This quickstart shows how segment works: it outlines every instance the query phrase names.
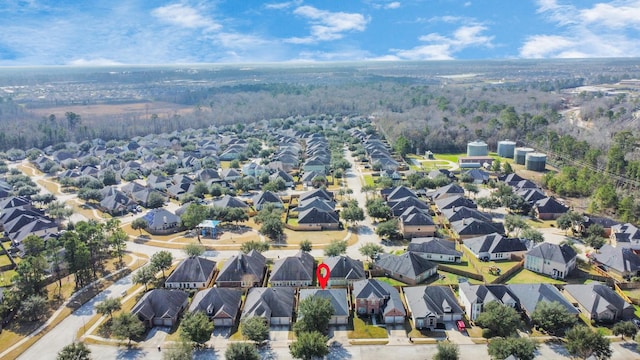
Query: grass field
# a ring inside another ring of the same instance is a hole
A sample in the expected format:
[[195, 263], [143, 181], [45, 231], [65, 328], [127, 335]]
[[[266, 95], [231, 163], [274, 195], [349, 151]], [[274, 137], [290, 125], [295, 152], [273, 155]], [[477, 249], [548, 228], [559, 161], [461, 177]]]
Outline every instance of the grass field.
[[364, 320], [359, 318], [358, 316], [353, 316], [353, 331], [348, 331], [348, 339], [375, 339], [388, 338], [387, 332], [385, 328], [367, 324]]
[[549, 277], [541, 275], [526, 269], [522, 269], [517, 272], [506, 281], [506, 284], [524, 284], [539, 283], [562, 284], [566, 284], [566, 282]]

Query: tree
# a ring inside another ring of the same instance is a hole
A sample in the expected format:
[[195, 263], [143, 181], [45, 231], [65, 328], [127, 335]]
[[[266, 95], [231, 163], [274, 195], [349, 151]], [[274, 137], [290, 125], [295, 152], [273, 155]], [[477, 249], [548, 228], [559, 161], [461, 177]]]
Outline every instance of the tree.
[[399, 232], [398, 223], [397, 219], [393, 219], [378, 224], [375, 231], [378, 236], [391, 239], [399, 236]]
[[255, 240], [251, 240], [246, 242], [241, 245], [241, 251], [246, 254], [250, 252], [252, 250], [256, 250], [256, 251], [261, 253], [265, 251], [269, 250], [270, 245], [269, 243], [265, 241], [265, 242]]
[[506, 337], [508, 338], [495, 338], [490, 341], [488, 347], [488, 352], [491, 357], [498, 360], [505, 359], [511, 355], [515, 356], [518, 360], [533, 360], [535, 357], [535, 352], [538, 347], [537, 342], [528, 338]]
[[163, 352], [163, 360], [192, 360], [193, 356], [194, 349], [192, 345], [187, 341], [182, 340], [178, 342], [174, 342], [175, 346], [170, 348]]
[[521, 238], [529, 240], [536, 244], [544, 241], [544, 237], [543, 233], [535, 229], [531, 228], [526, 228], [528, 229], [524, 229], [520, 235]]
[[241, 323], [241, 332], [243, 336], [247, 339], [251, 341], [257, 342], [261, 342], [269, 339], [269, 326], [265, 318], [259, 316], [255, 316], [243, 320]]
[[137, 284], [143, 284], [145, 287], [145, 291], [147, 291], [147, 285], [155, 279], [155, 271], [151, 265], [148, 265], [141, 268], [136, 272], [133, 275], [132, 281]]
[[21, 302], [19, 315], [27, 321], [34, 321], [39, 319], [43, 317], [47, 314], [48, 310], [48, 305], [47, 298], [40, 295], [32, 294]]
[[37, 256], [41, 254], [45, 249], [45, 244], [44, 239], [36, 235], [31, 234], [26, 237], [22, 242], [24, 249], [25, 255], [30, 256]]
[[208, 192], [208, 190], [209, 190], [205, 182], [199, 181], [201, 182], [198, 182], [194, 185], [192, 193], [195, 197], [203, 199]]
[[556, 219], [556, 223], [558, 228], [565, 231], [565, 235], [567, 235], [567, 230], [572, 228], [573, 223], [572, 222], [570, 214], [568, 212], [563, 214]]
[[147, 228], [148, 224], [146, 220], [144, 218], [140, 217], [132, 221], [131, 226], [132, 229], [134, 230], [138, 230], [140, 231], [140, 235], [142, 235], [142, 230]]
[[558, 333], [565, 329], [574, 326], [577, 320], [560, 302], [551, 302], [543, 301], [538, 303], [531, 315], [531, 319], [533, 323], [542, 329], [552, 334]]
[[57, 237], [52, 237], [47, 240], [46, 247], [46, 253], [47, 259], [51, 265], [51, 269], [54, 277], [54, 280], [58, 282], [59, 295], [62, 290], [62, 281], [61, 274], [63, 258], [60, 252], [62, 248], [62, 242]]
[[366, 207], [367, 212], [369, 216], [375, 219], [380, 219], [387, 220], [391, 218], [391, 210], [387, 204], [381, 199], [375, 199], [367, 202]]
[[298, 335], [303, 332], [309, 332], [316, 331], [321, 333], [325, 333], [328, 330], [329, 322], [335, 311], [329, 299], [321, 296], [310, 296], [300, 301], [298, 309], [298, 319], [294, 326], [294, 330]]
[[459, 360], [459, 345], [445, 341], [439, 341], [437, 345], [438, 352], [433, 358], [433, 360]]
[[199, 225], [202, 221], [206, 219], [208, 212], [206, 206], [195, 203], [191, 203], [187, 208], [181, 216], [182, 227], [183, 226], [188, 229], [192, 229]]
[[121, 309], [121, 303], [120, 298], [108, 298], [103, 301], [95, 306], [96, 312], [104, 316], [110, 315], [108, 316], [112, 319], [112, 313]]
[[165, 270], [171, 266], [173, 259], [172, 255], [169, 251], [163, 250], [153, 254], [150, 260], [151, 266], [152, 264], [153, 269], [162, 271], [163, 277], [165, 280]]
[[283, 235], [284, 231], [284, 225], [281, 220], [279, 216], [277, 217], [269, 217], [262, 223], [259, 231], [268, 237], [272, 240], [278, 239]]
[[566, 342], [565, 347], [570, 354], [581, 359], [586, 359], [593, 355], [598, 359], [610, 359], [612, 352], [610, 345], [610, 341], [601, 334], [588, 328], [585, 326], [578, 325], [567, 331], [565, 336]]
[[346, 241], [342, 240], [332, 240], [330, 244], [325, 248], [324, 252], [325, 256], [338, 256], [342, 254], [346, 253], [347, 243]]
[[310, 252], [312, 249], [312, 244], [310, 240], [306, 239], [305, 239], [301, 241], [299, 245], [301, 250], [305, 252]]
[[225, 360], [258, 360], [261, 358], [260, 355], [254, 346], [248, 343], [237, 342], [233, 343], [230, 343], [225, 352]]
[[182, 320], [180, 326], [181, 330], [180, 335], [183, 339], [191, 341], [199, 344], [203, 344], [211, 339], [211, 334], [214, 328], [213, 322], [209, 320], [208, 316], [204, 312], [198, 311], [196, 312], [189, 312]]
[[156, 191], [154, 191], [149, 194], [146, 207], [150, 209], [160, 208], [164, 206], [165, 200], [164, 196], [160, 193]]
[[522, 216], [514, 215], [506, 215], [505, 218], [504, 225], [508, 232], [510, 233], [516, 230], [516, 236], [519, 236], [520, 232], [530, 227], [526, 222], [526, 220]]
[[115, 338], [120, 339], [128, 339], [129, 345], [132, 339], [138, 337], [144, 333], [145, 328], [142, 322], [133, 314], [124, 312], [114, 318], [113, 317], [111, 328], [112, 334]]
[[394, 144], [393, 148], [399, 155], [403, 157], [411, 151], [411, 146], [412, 148], [410, 141], [402, 135], [400, 135]]
[[74, 342], [66, 346], [58, 353], [56, 359], [59, 360], [89, 360], [91, 352], [89, 348], [82, 342]]
[[624, 336], [631, 338], [635, 336], [638, 331], [637, 327], [633, 322], [629, 321], [623, 321], [616, 323], [613, 327], [613, 334], [616, 335], [620, 335], [624, 341]]
[[322, 334], [318, 332], [304, 332], [299, 334], [296, 341], [291, 344], [290, 348], [290, 352], [293, 357], [294, 358], [306, 360], [310, 360], [314, 358], [322, 358], [328, 354], [329, 350], [327, 344], [327, 338]]
[[384, 248], [381, 246], [377, 244], [373, 243], [367, 243], [365, 244], [359, 248], [360, 253], [364, 256], [369, 257], [372, 263], [378, 255], [379, 254], [384, 253]]
[[355, 206], [350, 205], [346, 208], [341, 211], [340, 215], [343, 219], [349, 223], [353, 223], [364, 220], [364, 214], [363, 210], [356, 204]]
[[516, 333], [517, 330], [522, 324], [519, 314], [511, 307], [492, 300], [484, 306], [484, 311], [477, 316], [475, 323], [479, 326], [489, 330], [491, 336], [499, 336], [506, 337]]
[[200, 244], [196, 243], [189, 243], [183, 247], [183, 250], [187, 256], [188, 257], [194, 257], [201, 256], [205, 251], [206, 250], [204, 246]]
[[510, 163], [509, 162], [505, 162], [503, 165], [503, 173], [506, 174], [510, 174], [514, 172], [512, 167]]
[[604, 229], [601, 225], [597, 224], [593, 224], [587, 228], [585, 236], [586, 236], [584, 242], [595, 249], [600, 249], [606, 242], [606, 238], [604, 238], [605, 233]]
[[44, 287], [45, 271], [48, 265], [45, 258], [42, 256], [27, 256], [16, 266], [16, 276], [15, 274], [11, 280], [23, 299], [32, 295], [39, 295], [47, 291]]

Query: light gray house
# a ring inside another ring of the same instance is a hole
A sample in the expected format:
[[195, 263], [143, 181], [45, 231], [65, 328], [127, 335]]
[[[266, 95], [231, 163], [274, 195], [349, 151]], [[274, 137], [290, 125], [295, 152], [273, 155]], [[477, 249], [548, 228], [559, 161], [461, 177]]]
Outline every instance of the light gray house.
[[257, 316], [265, 318], [270, 325], [290, 325], [293, 317], [293, 309], [295, 297], [295, 289], [291, 287], [259, 287], [250, 289], [246, 297], [241, 317], [241, 319]]
[[202, 289], [207, 287], [211, 284], [216, 268], [216, 262], [202, 257], [188, 257], [181, 262], [176, 268], [167, 278], [165, 282], [165, 288], [191, 289]]
[[305, 286], [309, 286], [313, 285], [315, 267], [314, 258], [307, 252], [300, 251], [295, 255], [279, 259], [274, 263], [269, 281], [271, 285], [275, 287], [282, 286], [292, 286], [296, 287]]
[[436, 328], [437, 324], [443, 324], [447, 322], [461, 320], [464, 313], [460, 307], [453, 292], [449, 286], [422, 286], [408, 287], [403, 288], [410, 317], [412, 318], [414, 325], [417, 329], [432, 329]]
[[508, 238], [497, 233], [493, 233], [486, 235], [467, 239], [463, 241], [463, 245], [473, 253], [478, 259], [485, 260], [510, 260], [512, 256], [517, 256], [522, 257], [528, 249], [526, 243], [517, 238]]
[[199, 291], [194, 297], [188, 311], [191, 312], [201, 311], [207, 314], [214, 323], [214, 326], [235, 326], [237, 315], [240, 308], [242, 293], [240, 289], [216, 288], [209, 288]]
[[634, 313], [635, 309], [632, 304], [628, 303], [616, 293], [609, 286], [605, 284], [595, 282], [588, 284], [569, 284], [564, 286], [564, 294], [570, 301], [578, 305], [584, 314], [590, 319], [599, 322], [606, 322], [610, 323], [622, 320], [628, 320], [634, 318]]
[[543, 242], [537, 245], [526, 253], [524, 267], [529, 270], [550, 276], [556, 279], [564, 279], [569, 273], [575, 269], [577, 254], [571, 247], [565, 244], [560, 245]]
[[427, 259], [432, 261], [456, 263], [461, 262], [462, 252], [456, 250], [456, 245], [455, 241], [432, 237], [427, 237], [425, 238], [414, 238], [408, 246], [408, 251], [412, 251], [420, 254]]
[[345, 286], [350, 285], [354, 282], [360, 280], [365, 279], [366, 277], [362, 261], [353, 259], [347, 256], [336, 256], [332, 257], [326, 257], [322, 262], [329, 266], [330, 276], [328, 283], [329, 286]]
[[478, 315], [484, 310], [484, 306], [489, 302], [496, 301], [504, 305], [516, 308], [518, 304], [518, 298], [509, 290], [507, 286], [499, 284], [497, 285], [472, 285], [467, 282], [463, 282], [459, 284], [459, 296], [460, 302], [463, 306], [468, 317], [471, 321], [475, 321]]
[[330, 325], [347, 325], [350, 314], [350, 307], [347, 300], [347, 289], [301, 289], [299, 295], [299, 300], [301, 301], [309, 297], [314, 296], [325, 298], [329, 300], [334, 310], [334, 313], [329, 322]]
[[156, 326], [166, 326], [171, 327], [176, 324], [179, 317], [182, 312], [186, 307], [188, 303], [188, 294], [182, 290], [164, 289], [152, 289], [143, 295], [141, 299], [137, 302], [131, 310], [131, 313], [136, 316], [149, 328]]

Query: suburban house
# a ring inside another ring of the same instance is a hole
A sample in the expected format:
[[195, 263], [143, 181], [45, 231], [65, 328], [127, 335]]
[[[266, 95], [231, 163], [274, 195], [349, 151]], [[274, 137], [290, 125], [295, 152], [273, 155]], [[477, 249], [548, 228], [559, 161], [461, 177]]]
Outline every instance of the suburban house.
[[505, 285], [472, 285], [466, 281], [459, 284], [459, 299], [465, 310], [469, 319], [474, 322], [477, 317], [484, 309], [484, 305], [490, 302], [495, 301], [513, 308], [517, 307], [519, 300]]
[[434, 329], [439, 324], [444, 324], [445, 322], [461, 320], [464, 314], [463, 310], [461, 309], [451, 288], [447, 286], [416, 286], [414, 287], [407, 287], [403, 288], [410, 317], [412, 318], [414, 326], [418, 329]]
[[571, 314], [577, 317], [579, 313], [578, 309], [570, 303], [554, 285], [546, 283], [536, 283], [534, 284], [513, 284], [507, 285], [508, 289], [517, 297], [519, 301], [518, 305], [521, 312], [522, 312], [530, 319], [532, 313], [541, 302], [556, 302], [560, 304]]
[[226, 208], [239, 208], [248, 209], [248, 205], [246, 203], [239, 199], [235, 197], [233, 197], [229, 195], [226, 195], [221, 198], [213, 201], [213, 206], [215, 207]]
[[391, 285], [375, 279], [365, 279], [354, 283], [352, 292], [355, 304], [355, 308], [358, 315], [380, 315], [386, 324], [403, 324], [405, 320], [406, 312], [398, 291]]
[[534, 247], [525, 254], [525, 260], [524, 267], [529, 270], [550, 276], [556, 279], [564, 279], [569, 273], [575, 269], [577, 254], [573, 248], [565, 244], [560, 245], [543, 242]]
[[475, 184], [483, 184], [487, 183], [490, 177], [489, 173], [485, 172], [484, 170], [478, 169], [470, 169], [463, 174], [473, 180], [471, 181]]
[[425, 238], [414, 238], [408, 246], [408, 251], [419, 253], [428, 260], [442, 262], [450, 262], [457, 263], [461, 262], [462, 252], [456, 250], [456, 244], [454, 241], [432, 237], [427, 237]]
[[450, 223], [450, 227], [459, 239], [468, 239], [476, 237], [483, 236], [495, 233], [504, 234], [504, 225], [501, 223], [484, 221], [473, 218], [468, 218]]
[[583, 313], [591, 320], [598, 322], [606, 322], [610, 323], [622, 320], [628, 320], [635, 317], [634, 313], [635, 309], [632, 304], [628, 303], [606, 284], [594, 282], [587, 284], [571, 284], [565, 285], [564, 290], [565, 295], [572, 303], [577, 304]]
[[218, 288], [209, 288], [200, 291], [194, 296], [188, 311], [193, 312], [200, 311], [206, 313], [211, 320], [213, 320], [214, 326], [235, 326], [236, 320], [241, 303], [242, 291], [238, 289]]
[[479, 211], [475, 208], [471, 208], [464, 206], [459, 207], [452, 207], [445, 209], [441, 211], [442, 215], [451, 223], [457, 221], [468, 219], [475, 219], [486, 222], [490, 222], [491, 218], [483, 213]]
[[99, 203], [98, 208], [102, 211], [114, 216], [122, 215], [134, 209], [138, 204], [127, 196], [126, 194], [119, 190], [112, 190], [114, 191], [109, 191]]
[[464, 196], [465, 191], [461, 186], [456, 183], [451, 183], [451, 184], [441, 187], [427, 194], [429, 197], [429, 194], [433, 201], [438, 200], [453, 196]]
[[402, 255], [382, 254], [376, 262], [371, 265], [372, 269], [382, 272], [387, 276], [410, 285], [415, 285], [420, 283], [437, 273], [437, 264], [430, 261], [425, 258], [421, 254], [409, 251]]
[[605, 243], [597, 252], [591, 254], [591, 259], [597, 264], [604, 267], [608, 271], [615, 273], [623, 277], [631, 277], [640, 275], [640, 251], [629, 247], [621, 246], [615, 247]]
[[338, 214], [334, 211], [327, 211], [317, 208], [310, 208], [299, 213], [297, 227], [300, 230], [314, 231], [329, 230], [336, 230], [340, 228], [340, 222]]
[[546, 198], [536, 201], [531, 209], [534, 211], [536, 217], [541, 220], [554, 220], [570, 210], [569, 208], [552, 197], [546, 197]]
[[412, 238], [436, 235], [437, 227], [428, 211], [420, 209], [414, 206], [411, 206], [404, 211], [399, 217], [399, 229], [404, 238]]
[[251, 250], [247, 255], [242, 253], [235, 255], [225, 262], [217, 277], [215, 282], [218, 287], [256, 287], [262, 285], [265, 273], [266, 258], [260, 253], [255, 250]]
[[437, 208], [441, 213], [448, 209], [454, 208], [465, 207], [474, 209], [478, 207], [477, 206], [474, 201], [471, 200], [462, 196], [455, 195], [435, 200], [435, 204]]
[[300, 302], [309, 297], [314, 296], [324, 298], [329, 300], [334, 310], [334, 313], [330, 319], [329, 324], [332, 325], [344, 325], [348, 324], [350, 313], [350, 306], [348, 302], [346, 289], [301, 289], [299, 293], [299, 300]]
[[308, 253], [301, 250], [295, 255], [276, 260], [273, 266], [269, 282], [273, 287], [286, 286], [295, 286], [293, 287], [309, 286], [313, 285], [315, 267], [314, 258]]
[[250, 289], [246, 297], [241, 317], [241, 319], [257, 316], [264, 317], [269, 325], [289, 325], [292, 323], [295, 298], [295, 289], [291, 287], [256, 287]]
[[165, 282], [165, 288], [191, 289], [202, 289], [208, 287], [212, 281], [216, 267], [216, 262], [202, 257], [197, 256], [195, 257], [189, 257], [183, 260], [167, 278]]
[[[612, 219], [608, 218], [589, 215], [584, 215], [582, 222], [575, 224], [572, 230], [577, 233], [581, 234], [585, 233], [588, 228], [593, 225], [600, 225], [603, 229], [606, 237], [611, 237], [612, 233], [612, 229], [614, 226], [621, 225], [620, 223]], [[614, 237], [612, 240], [613, 241], [617, 240]]]
[[463, 245], [475, 256], [481, 260], [510, 260], [514, 256], [523, 257], [527, 250], [526, 243], [517, 238], [508, 238], [497, 233], [493, 233], [488, 235], [471, 238], [463, 241]]
[[328, 286], [347, 286], [352, 284], [352, 283], [366, 278], [364, 267], [362, 261], [353, 259], [347, 256], [334, 256], [324, 258], [323, 263], [329, 267], [330, 273], [330, 277], [328, 281]]
[[168, 289], [152, 289], [143, 295], [137, 303], [132, 307], [131, 313], [136, 316], [149, 328], [156, 326], [165, 326], [172, 327], [177, 324], [179, 316], [186, 307], [188, 303], [188, 294], [182, 290]]
[[283, 208], [283, 203], [281, 199], [277, 195], [270, 191], [264, 191], [257, 194], [253, 197], [253, 206], [255, 210], [260, 211], [266, 204], [270, 204], [278, 208]]
[[157, 208], [149, 211], [142, 217], [147, 223], [146, 231], [153, 235], [174, 233], [180, 230], [181, 221], [180, 217], [169, 211], [163, 208]]
[[640, 231], [637, 227], [632, 224], [628, 223], [613, 225], [611, 228], [611, 233], [610, 237], [611, 241], [615, 244], [619, 243], [623, 243], [640, 244]]
[[393, 216], [398, 217], [402, 215], [405, 211], [411, 208], [415, 208], [419, 209], [428, 214], [430, 211], [429, 205], [425, 202], [416, 197], [406, 197], [404, 198], [396, 199], [387, 201], [387, 204], [389, 207]]

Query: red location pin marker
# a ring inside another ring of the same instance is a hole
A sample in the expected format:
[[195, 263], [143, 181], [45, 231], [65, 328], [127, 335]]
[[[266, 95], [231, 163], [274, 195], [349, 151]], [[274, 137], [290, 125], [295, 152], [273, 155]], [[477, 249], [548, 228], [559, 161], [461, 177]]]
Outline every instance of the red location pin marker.
[[317, 270], [317, 274], [318, 282], [320, 286], [323, 290], [326, 288], [330, 275], [330, 270], [327, 264], [322, 263], [318, 265]]

